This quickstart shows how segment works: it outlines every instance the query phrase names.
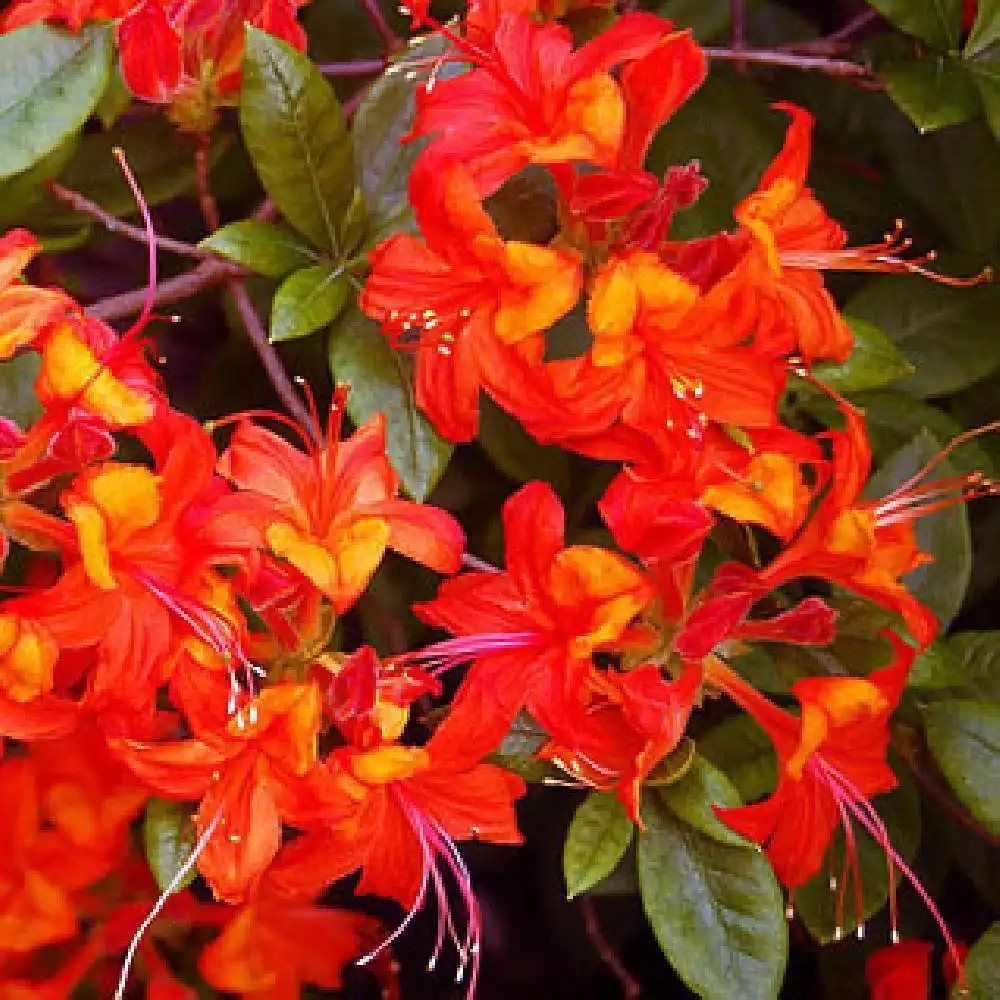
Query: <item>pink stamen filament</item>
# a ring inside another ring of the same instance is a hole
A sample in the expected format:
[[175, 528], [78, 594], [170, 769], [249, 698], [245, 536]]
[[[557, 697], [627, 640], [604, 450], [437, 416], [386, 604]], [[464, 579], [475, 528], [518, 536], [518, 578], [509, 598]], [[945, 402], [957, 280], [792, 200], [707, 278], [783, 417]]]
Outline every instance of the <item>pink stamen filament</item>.
[[831, 791], [837, 800], [862, 826], [886, 855], [889, 875], [889, 900], [893, 942], [898, 940], [897, 920], [898, 914], [896, 899], [894, 868], [900, 871], [916, 892], [930, 915], [938, 926], [958, 973], [960, 983], [964, 987], [964, 975], [959, 953], [946, 923], [937, 906], [917, 876], [893, 846], [883, 821], [866, 796], [845, 776], [829, 764], [818, 754], [813, 754], [809, 764], [819, 772], [818, 776]]
[[125, 158], [123, 150], [119, 147], [115, 147], [112, 152], [123, 174], [142, 217], [147, 237], [147, 253], [148, 277], [147, 292], [140, 315], [135, 322], [123, 336], [123, 341], [130, 340], [142, 332], [152, 316], [155, 302], [155, 292], [157, 280], [156, 235], [148, 206], [135, 177]]
[[542, 635], [532, 632], [514, 633], [486, 633], [469, 636], [461, 636], [439, 642], [399, 658], [406, 661], [424, 664], [434, 676], [483, 656], [542, 645]]

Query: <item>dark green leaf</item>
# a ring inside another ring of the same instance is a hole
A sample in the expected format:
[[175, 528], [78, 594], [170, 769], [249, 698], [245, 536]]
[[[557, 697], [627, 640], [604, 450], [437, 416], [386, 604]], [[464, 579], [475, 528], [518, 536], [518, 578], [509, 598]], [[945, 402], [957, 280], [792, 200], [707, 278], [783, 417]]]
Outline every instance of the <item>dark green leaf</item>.
[[986, 121], [995, 137], [1000, 139], [1000, 62], [993, 60], [970, 60], [967, 65], [980, 99]]
[[94, 113], [100, 120], [105, 129], [111, 128], [119, 118], [132, 104], [133, 96], [124, 81], [119, 68], [115, 65], [110, 73], [107, 86], [98, 103], [94, 109]]
[[854, 348], [850, 357], [840, 364], [830, 363], [816, 365], [815, 376], [826, 385], [842, 393], [850, 393], [884, 387], [912, 373], [913, 369], [893, 342], [881, 329], [863, 320], [848, 317], [848, 322], [854, 335]]
[[330, 367], [335, 379], [352, 383], [347, 406], [353, 421], [359, 423], [382, 411], [387, 417], [387, 453], [407, 493], [419, 502], [425, 500], [445, 470], [454, 447], [439, 437], [427, 419], [417, 410], [412, 381], [412, 363], [389, 345], [375, 324], [354, 306], [344, 312], [332, 329], [329, 350]]
[[922, 39], [941, 51], [946, 51], [956, 47], [961, 26], [962, 0], [869, 0], [872, 6], [901, 29]]
[[996, 795], [997, 776], [1000, 772], [1000, 705], [966, 701], [943, 701], [927, 706], [924, 711], [927, 743], [936, 761], [958, 797], [975, 817], [994, 835], [1000, 835], [1000, 797]]
[[[933, 611], [944, 630], [959, 612], [971, 575], [971, 542], [967, 511], [961, 503], [915, 519], [915, 533], [918, 547], [933, 558], [932, 562], [918, 568], [904, 578], [905, 585], [916, 597]], [[872, 497], [883, 497], [916, 474], [941, 450], [939, 442], [928, 432], [924, 431], [887, 460], [869, 482], [865, 495]], [[946, 477], [955, 473], [946, 459], [938, 464], [932, 474], [936, 477]]]
[[1000, 40], [1000, 0], [978, 0], [975, 20], [963, 49], [963, 55], [967, 58], [975, 56]]
[[660, 803], [668, 808], [680, 819], [693, 828], [721, 843], [736, 846], [747, 846], [747, 841], [720, 821], [713, 812], [713, 806], [731, 808], [743, 805], [739, 794], [727, 776], [703, 757], [696, 756], [684, 776], [679, 781], [656, 788]]
[[317, 263], [317, 255], [291, 231], [282, 227], [258, 220], [246, 219], [224, 226], [200, 242], [199, 246], [260, 274], [275, 276], [283, 276], [294, 270]]
[[[407, 64], [415, 60], [433, 60], [443, 55], [446, 49], [445, 40], [439, 36], [432, 36], [410, 46], [397, 63], [372, 84], [358, 108], [352, 127], [358, 179], [370, 212], [372, 237], [388, 235], [392, 230], [413, 224], [408, 197], [409, 174], [424, 142], [401, 143], [399, 139], [411, 129], [415, 107], [415, 82], [407, 77]], [[460, 71], [460, 65], [445, 63], [442, 70], [445, 78]]]
[[247, 32], [240, 103], [240, 122], [245, 142], [264, 187], [288, 221], [316, 245], [337, 255], [349, 251], [342, 241], [344, 221], [355, 198], [354, 154], [350, 135], [345, 126], [341, 108], [331, 88], [307, 56], [263, 32], [249, 26]]
[[746, 79], [714, 69], [707, 81], [663, 128], [654, 143], [647, 162], [647, 168], [660, 175], [672, 163], [685, 163], [696, 157], [701, 163], [703, 172], [712, 182], [694, 205], [676, 215], [672, 233], [677, 239], [707, 235], [733, 226], [733, 206], [754, 187], [780, 145], [786, 117], [766, 111], [766, 99]]
[[632, 840], [635, 829], [622, 804], [612, 793], [592, 792], [577, 809], [568, 830], [563, 850], [563, 869], [566, 881], [567, 897], [571, 898], [588, 891], [617, 868]]
[[1000, 311], [1000, 287], [992, 286], [968, 289], [951, 288], [932, 283], [917, 276], [884, 276], [870, 283], [847, 303], [845, 312], [880, 327], [895, 343], [915, 369], [914, 374], [898, 384], [901, 389], [921, 397], [946, 395], [973, 383], [989, 374], [1000, 365], [1000, 339], [997, 335], [996, 319]]
[[748, 715], [738, 715], [715, 726], [697, 740], [698, 751], [726, 775], [744, 801], [755, 801], [774, 789], [777, 775], [777, 763], [771, 740], [760, 726]]
[[638, 836], [638, 870], [642, 902], [658, 943], [684, 982], [704, 1000], [774, 1000], [782, 982], [787, 950], [787, 927], [783, 911], [782, 894], [768, 861], [756, 848], [723, 844], [681, 821], [661, 798], [663, 789], [647, 791], [642, 810], [648, 830]]
[[1000, 703], [1000, 632], [990, 631], [957, 633], [935, 643], [916, 660], [908, 685], [925, 693], [946, 691], [952, 698], [963, 698]]
[[342, 311], [350, 296], [351, 288], [348, 277], [337, 265], [327, 262], [298, 270], [289, 276], [279, 287], [273, 300], [270, 324], [270, 341], [275, 342], [288, 341], [306, 336], [332, 322]]
[[46, 182], [57, 176], [72, 158], [78, 146], [80, 137], [78, 133], [74, 133], [25, 172], [0, 181], [0, 229], [25, 222], [29, 212], [38, 205], [44, 202], [47, 196]]
[[112, 47], [111, 30], [109, 24], [89, 24], [77, 36], [41, 23], [30, 25], [0, 37], [0, 179], [26, 171], [83, 126], [104, 93], [110, 72]]
[[[197, 837], [189, 805], [152, 797], [147, 806], [144, 817], [143, 830], [146, 859], [161, 891], [165, 891], [189, 857], [196, 843]], [[191, 883], [197, 875], [194, 865], [173, 891], [178, 891]]]
[[23, 353], [0, 365], [0, 412], [3, 416], [14, 420], [23, 428], [34, 422], [42, 414], [42, 408], [37, 398], [34, 387], [41, 364], [41, 358], [35, 353]]
[[921, 132], [927, 132], [975, 118], [980, 113], [980, 100], [973, 77], [963, 62], [950, 56], [939, 54], [928, 54], [919, 59], [905, 62], [893, 62], [880, 65], [879, 73], [893, 102], [905, 113]]
[[478, 443], [496, 467], [506, 475], [521, 482], [540, 479], [550, 482], [559, 494], [568, 488], [570, 477], [570, 458], [566, 451], [557, 447], [540, 445], [525, 431], [517, 421], [487, 399], [482, 406], [478, 438]]
[[967, 989], [963, 990], [959, 983], [955, 984], [950, 995], [954, 1000], [995, 1000], [998, 983], [1000, 983], [1000, 922], [993, 924], [976, 943], [969, 952], [963, 965]]
[[[842, 887], [845, 839], [842, 832], [838, 830], [831, 847], [829, 871], [825, 869], [796, 891], [794, 908], [812, 936], [823, 944], [837, 940], [837, 896], [841, 888], [845, 890], [843, 912], [840, 925], [841, 935], [851, 934], [858, 925], [853, 883]], [[921, 820], [919, 795], [911, 782], [901, 781], [900, 787], [888, 795], [878, 796], [872, 803], [883, 819], [894, 849], [907, 861], [915, 855], [920, 838]], [[885, 852], [858, 824], [853, 823], [862, 891], [862, 916], [865, 921], [883, 908], [888, 897], [888, 867]], [[831, 881], [831, 871], [837, 879], [836, 886]]]
[[731, 0], [663, 0], [656, 9], [657, 13], [673, 21], [678, 29], [691, 28], [698, 42], [707, 43], [724, 37], [730, 24]]

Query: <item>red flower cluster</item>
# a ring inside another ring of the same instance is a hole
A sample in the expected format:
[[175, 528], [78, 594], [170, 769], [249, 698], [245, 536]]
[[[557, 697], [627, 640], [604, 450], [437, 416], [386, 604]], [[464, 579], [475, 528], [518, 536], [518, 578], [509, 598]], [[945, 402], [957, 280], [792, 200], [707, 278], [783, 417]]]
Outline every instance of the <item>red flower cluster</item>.
[[64, 24], [78, 32], [86, 21], [115, 19], [123, 79], [131, 92], [141, 100], [168, 106], [170, 117], [183, 129], [198, 132], [209, 130], [215, 123], [219, 107], [234, 103], [238, 94], [246, 24], [251, 24], [304, 51], [306, 37], [296, 18], [297, 12], [308, 0], [137, 0], [14, 0], [0, 19], [0, 32], [8, 32], [41, 19]]
[[[143, 350], [143, 322], [121, 337], [63, 293], [20, 280], [38, 245], [22, 230], [0, 240], [0, 359], [35, 351], [42, 416], [30, 427], [0, 425], [1, 556], [30, 569], [0, 612], [0, 733], [16, 750], [0, 762], [0, 784], [15, 807], [0, 844], [0, 995], [61, 996], [88, 973], [102, 983], [148, 908], [180, 924], [222, 927], [200, 956], [201, 975], [219, 989], [248, 996], [295, 997], [304, 983], [336, 988], [344, 961], [368, 962], [392, 991], [388, 946], [433, 894], [439, 919], [433, 965], [450, 936], [471, 993], [478, 979], [481, 919], [458, 840], [519, 843], [514, 807], [524, 782], [487, 759], [523, 711], [546, 732], [538, 756], [565, 772], [570, 783], [614, 792], [641, 827], [643, 786], [680, 742], [703, 699], [722, 694], [760, 724], [777, 751], [779, 781], [765, 801], [717, 812], [726, 825], [760, 845], [790, 891], [820, 870], [838, 826], [849, 846], [843, 887], [859, 878], [853, 830], [860, 824], [915, 887], [954, 948], [932, 900], [894, 849], [870, 799], [897, 784], [886, 758], [889, 724], [917, 650], [931, 642], [938, 624], [900, 580], [929, 557], [917, 548], [911, 521], [928, 510], [995, 490], [977, 476], [926, 482], [931, 466], [882, 500], [863, 498], [872, 460], [862, 414], [831, 392], [845, 427], [810, 436], [781, 423], [779, 401], [791, 376], [810, 380], [813, 361], [847, 359], [853, 338], [823, 282], [824, 269], [925, 271], [895, 255], [897, 240], [853, 249], [807, 185], [812, 119], [802, 108], [777, 106], [790, 121], [783, 148], [733, 215], [733, 229], [686, 242], [670, 238], [673, 217], [695, 203], [706, 183], [694, 161], [654, 177], [644, 166], [654, 134], [703, 82], [707, 62], [690, 34], [653, 15], [629, 12], [580, 47], [549, 10], [525, 0], [477, 4], [457, 29], [435, 24], [467, 72], [421, 87], [411, 137], [424, 142], [409, 183], [419, 235], [400, 231], [373, 249], [361, 305], [398, 347], [416, 352], [416, 400], [445, 438], [472, 440], [483, 390], [539, 441], [618, 464], [598, 506], [607, 545], [567, 543], [562, 504], [547, 484], [530, 482], [504, 504], [505, 567], [459, 573], [465, 537], [450, 513], [401, 498], [380, 415], [342, 437], [345, 389], [335, 391], [328, 420], [301, 427], [276, 414], [244, 414], [219, 422], [226, 444], [169, 404]], [[4, 16], [7, 31], [34, 19], [116, 18], [125, 81], [139, 98], [165, 104], [185, 128], [206, 129], [237, 87], [244, 21], [304, 46], [294, 1], [98, 3], [19, 0]], [[807, 677], [792, 688], [798, 711], [782, 708], [744, 680], [730, 663], [752, 643], [829, 644], [837, 616], [820, 595], [792, 602], [778, 588], [805, 579], [844, 588], [899, 615], [892, 664], [865, 677]], [[388, 549], [450, 578], [414, 614], [452, 637], [393, 658], [335, 649], [335, 626], [365, 592]], [[127, 827], [153, 798], [190, 804], [192, 849], [169, 890], [196, 868], [217, 902], [205, 905], [184, 891], [160, 896], [128, 854]], [[559, 229], [545, 245], [505, 238], [483, 203], [527, 167], [550, 176]], [[360, 872], [355, 891], [395, 899], [407, 915], [387, 934], [371, 918], [318, 905], [329, 885]], [[726, 562], [705, 573], [708, 537], [724, 521], [766, 540], [770, 558]], [[187, 997], [152, 940], [134, 938], [124, 966], [138, 953], [151, 996]], [[429, 724], [426, 709], [441, 692], [440, 673], [467, 666], [442, 722]], [[574, 357], [550, 358], [553, 326], [576, 322], [587, 343]], [[39, 948], [65, 948], [57, 974]], [[90, 921], [82, 945], [72, 945], [82, 914]], [[453, 914], [447, 880], [457, 887], [462, 913]]]

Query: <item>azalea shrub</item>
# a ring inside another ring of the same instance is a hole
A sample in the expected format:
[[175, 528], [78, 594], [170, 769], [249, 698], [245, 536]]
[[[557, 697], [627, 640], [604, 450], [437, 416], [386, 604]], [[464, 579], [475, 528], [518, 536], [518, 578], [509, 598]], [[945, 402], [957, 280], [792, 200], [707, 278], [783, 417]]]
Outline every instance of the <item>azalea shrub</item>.
[[1000, 298], [990, 268], [1000, 253], [1000, 5], [984, 0], [699, 1], [489, 0], [392, 8], [375, 0], [12, 0], [0, 14], [0, 1000], [393, 997], [975, 998], [1000, 996], [1000, 642], [996, 540], [1000, 524]]

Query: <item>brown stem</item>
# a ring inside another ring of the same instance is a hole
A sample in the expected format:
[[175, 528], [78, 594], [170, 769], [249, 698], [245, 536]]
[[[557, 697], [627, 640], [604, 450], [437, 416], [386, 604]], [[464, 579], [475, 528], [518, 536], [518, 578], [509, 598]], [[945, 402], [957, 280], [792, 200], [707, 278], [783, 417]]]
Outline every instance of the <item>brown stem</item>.
[[579, 908], [583, 917], [587, 936], [601, 960], [615, 976], [621, 985], [623, 1000], [636, 1000], [641, 994], [641, 985], [629, 972], [615, 951], [604, 936], [598, 921], [595, 907], [591, 897], [584, 895], [577, 900]]
[[228, 280], [228, 291], [248, 336], [275, 391], [290, 414], [308, 432], [317, 433], [306, 407], [270, 341], [242, 280], [235, 278]]
[[[158, 283], [154, 296], [154, 308], [187, 299], [203, 291], [217, 286], [235, 277], [243, 276], [246, 272], [236, 264], [213, 258], [204, 261], [194, 269]], [[98, 300], [86, 308], [87, 313], [100, 319], [108, 321], [136, 314], [142, 310], [149, 291], [144, 287]]]
[[[75, 211], [93, 218], [110, 232], [122, 235], [138, 243], [147, 244], [148, 238], [145, 229], [128, 223], [107, 212], [99, 205], [85, 196], [54, 181], [50, 181], [48, 185], [50, 191], [55, 198]], [[156, 239], [156, 246], [179, 255], [199, 259], [206, 259], [211, 256], [209, 252], [190, 244], [157, 234]]]
[[834, 76], [847, 77], [867, 77], [871, 75], [871, 69], [865, 65], [845, 60], [812, 55], [802, 55], [780, 50], [742, 49], [705, 47], [703, 51], [709, 59], [739, 63], [743, 62], [761, 65], [767, 65], [821, 72]]
[[[269, 339], [267, 333], [247, 291], [242, 275], [230, 275], [225, 280], [227, 289], [246, 332], [272, 386], [287, 410], [307, 431], [318, 434], [320, 429], [314, 427], [309, 412]], [[196, 146], [195, 163], [195, 174], [199, 203], [204, 220], [211, 232], [217, 230], [221, 222], [218, 207], [210, 182], [210, 140], [207, 135], [200, 135]], [[257, 210], [263, 215], [264, 205]]]

